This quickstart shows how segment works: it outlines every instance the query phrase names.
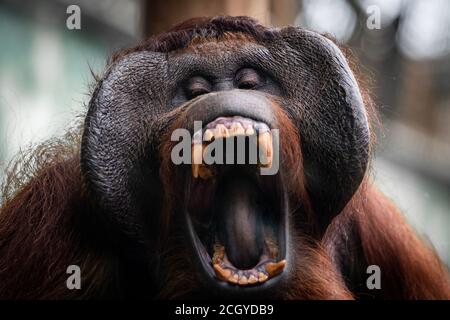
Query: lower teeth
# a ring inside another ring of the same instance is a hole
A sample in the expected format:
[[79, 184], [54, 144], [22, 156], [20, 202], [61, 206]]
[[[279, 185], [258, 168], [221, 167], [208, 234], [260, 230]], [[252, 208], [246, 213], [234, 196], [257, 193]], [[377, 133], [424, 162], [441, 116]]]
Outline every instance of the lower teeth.
[[[258, 283], [262, 283], [280, 274], [284, 269], [286, 262], [284, 259], [278, 262], [268, 261], [249, 270], [239, 270], [231, 265], [226, 257], [224, 245], [219, 244], [214, 244], [214, 251], [212, 261], [213, 268], [217, 278], [223, 281], [242, 286], [252, 285]], [[275, 246], [273, 242], [271, 246]]]

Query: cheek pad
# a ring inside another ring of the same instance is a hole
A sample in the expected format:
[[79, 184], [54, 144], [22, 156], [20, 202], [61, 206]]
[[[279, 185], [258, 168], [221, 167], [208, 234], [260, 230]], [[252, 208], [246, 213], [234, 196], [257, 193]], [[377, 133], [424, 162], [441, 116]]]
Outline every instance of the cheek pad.
[[307, 188], [323, 232], [332, 218], [340, 212], [356, 191], [363, 179], [368, 165], [370, 145], [369, 132], [369, 125], [365, 109], [357, 83], [342, 53], [334, 43], [319, 34], [293, 27], [281, 29], [282, 39], [269, 46], [273, 59], [271, 63], [272, 69], [278, 72], [277, 77], [282, 81], [288, 107], [287, 111], [299, 129]]
[[140, 176], [140, 167], [144, 158], [153, 156], [144, 153], [151, 144], [153, 130], [152, 126], [157, 118], [166, 107], [168, 93], [167, 64], [165, 55], [161, 53], [145, 52], [138, 52], [127, 55], [110, 67], [96, 89], [89, 104], [89, 109], [86, 118], [81, 150], [81, 168], [86, 186], [103, 213], [112, 222], [125, 233], [132, 236], [139, 236], [143, 231], [143, 224], [139, 213], [141, 209], [140, 197], [138, 197]]

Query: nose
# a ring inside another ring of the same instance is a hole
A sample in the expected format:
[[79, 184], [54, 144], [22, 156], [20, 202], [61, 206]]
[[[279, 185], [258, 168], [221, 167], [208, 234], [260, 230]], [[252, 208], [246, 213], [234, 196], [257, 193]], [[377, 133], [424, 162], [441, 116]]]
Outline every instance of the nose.
[[214, 92], [202, 95], [187, 105], [185, 124], [185, 128], [190, 130], [193, 135], [194, 125], [194, 121], [200, 121], [204, 124], [208, 123], [219, 117], [223, 117], [240, 116], [250, 118], [254, 120], [266, 123], [272, 129], [276, 128], [276, 119], [272, 101], [263, 93], [255, 91], [236, 89], [231, 90]]

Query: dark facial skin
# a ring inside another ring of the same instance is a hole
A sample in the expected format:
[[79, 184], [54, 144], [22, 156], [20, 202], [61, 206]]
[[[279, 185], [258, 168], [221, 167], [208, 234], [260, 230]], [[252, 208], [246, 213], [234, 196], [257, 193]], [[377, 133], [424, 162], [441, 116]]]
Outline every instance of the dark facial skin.
[[[0, 299], [255, 299], [450, 299], [448, 270], [436, 253], [407, 224], [400, 211], [373, 184], [367, 171], [372, 140], [372, 121], [376, 115], [364, 88], [360, 89], [342, 53], [332, 41], [323, 36], [297, 28], [268, 28], [247, 17], [225, 17], [196, 17], [113, 56], [92, 95], [82, 133], [70, 131], [62, 138], [41, 144], [34, 153], [21, 155], [6, 177], [0, 209]], [[67, 268], [73, 265], [80, 266], [82, 290], [69, 290]], [[213, 150], [219, 163], [206, 161], [214, 146], [221, 143], [226, 145]], [[186, 141], [175, 138], [181, 132], [189, 137], [186, 149], [176, 149]], [[251, 155], [256, 147], [260, 157], [252, 162]], [[175, 152], [189, 161], [182, 163], [173, 156]], [[369, 274], [375, 265], [382, 274]], [[244, 161], [232, 164], [241, 155]], [[203, 127], [194, 126], [200, 120]]]
[[[152, 265], [159, 264], [154, 254], [160, 244], [161, 227], [168, 215], [179, 224], [177, 228], [184, 230], [189, 248], [198, 254], [184, 206], [183, 189], [186, 182], [186, 168], [172, 167], [162, 153], [173, 128], [186, 128], [193, 134], [193, 120], [199, 120], [205, 124], [221, 116], [241, 116], [264, 122], [272, 129], [280, 129], [281, 161], [288, 156], [282, 146], [293, 142], [284, 140], [282, 124], [287, 120], [297, 136], [295, 142], [301, 151], [294, 160], [302, 164], [305, 188], [314, 213], [312, 222], [306, 228], [301, 200], [292, 197], [292, 169], [283, 164], [274, 180], [281, 190], [275, 208], [280, 219], [277, 223], [284, 229], [283, 235], [287, 268], [282, 275], [270, 283], [243, 289], [217, 281], [198, 255], [193, 263], [204, 277], [221, 290], [250, 290], [256, 292], [278, 286], [277, 280], [287, 281], [294, 259], [289, 259], [293, 245], [292, 236], [298, 234], [320, 239], [333, 218], [340, 213], [360, 184], [365, 174], [369, 156], [369, 125], [359, 89], [343, 55], [334, 43], [323, 36], [297, 28], [289, 27], [274, 31], [270, 39], [257, 39], [239, 33], [219, 39], [198, 39], [189, 46], [166, 52], [138, 51], [123, 56], [111, 65], [93, 95], [86, 120], [81, 159], [83, 178], [93, 200], [117, 233], [124, 237], [124, 249], [142, 247], [140, 255]], [[247, 203], [259, 202], [251, 195], [235, 200]], [[173, 174], [163, 175], [162, 168], [166, 164]], [[177, 190], [178, 196], [168, 198], [168, 190]], [[237, 197], [230, 194], [230, 204]], [[241, 187], [244, 193], [252, 187]], [[239, 228], [230, 221], [230, 228]], [[280, 120], [280, 113], [286, 117]], [[248, 264], [253, 260], [243, 260]]]

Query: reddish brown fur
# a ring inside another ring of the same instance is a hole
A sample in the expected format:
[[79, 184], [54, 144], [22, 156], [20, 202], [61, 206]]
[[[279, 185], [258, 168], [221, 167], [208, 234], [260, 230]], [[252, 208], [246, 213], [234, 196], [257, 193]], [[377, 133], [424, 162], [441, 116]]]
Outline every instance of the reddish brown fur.
[[447, 268], [442, 264], [435, 251], [421, 241], [415, 232], [410, 228], [397, 208], [372, 185], [366, 187], [365, 193], [357, 194], [350, 205], [355, 217], [361, 237], [361, 243], [368, 265], [377, 264], [382, 271], [384, 298], [389, 299], [396, 299], [400, 297], [404, 299], [450, 299], [450, 285]]
[[67, 290], [66, 283], [67, 275], [66, 270], [69, 265], [76, 264], [88, 272], [84, 275], [86, 287], [80, 298], [98, 295], [108, 291], [105, 281], [114, 268], [115, 260], [108, 260], [106, 252], [97, 252], [95, 245], [85, 243], [77, 229], [82, 218], [81, 213], [85, 212], [87, 203], [83, 192], [79, 167], [78, 152], [79, 142], [78, 135], [69, 134], [62, 140], [42, 144], [31, 156], [25, 157], [12, 168], [2, 194], [2, 206], [0, 212], [0, 299], [31, 299], [36, 298], [49, 299], [77, 297], [75, 292]]
[[[120, 297], [117, 287], [119, 280], [118, 256], [114, 251], [114, 244], [102, 239], [101, 229], [88, 230], [100, 226], [89, 219], [90, 204], [83, 187], [79, 163], [80, 140], [78, 132], [58, 141], [42, 145], [29, 157], [24, 157], [7, 175], [0, 212], [0, 298], [48, 299], [65, 298], [93, 298]], [[433, 250], [423, 243], [407, 225], [396, 208], [366, 180], [340, 215], [335, 218], [321, 241], [306, 237], [297, 230], [309, 230], [314, 234], [313, 214], [305, 188], [298, 135], [290, 120], [274, 101], [273, 108], [280, 125], [280, 135], [287, 143], [281, 141], [282, 167], [288, 168], [289, 176], [285, 178], [291, 192], [291, 202], [303, 206], [306, 213], [301, 226], [292, 226], [294, 249], [289, 282], [283, 284], [272, 297], [288, 299], [352, 299], [353, 295], [347, 286], [339, 268], [340, 253], [335, 245], [351, 233], [351, 228], [358, 234], [357, 245], [363, 253], [361, 264], [365, 266], [372, 264], [379, 265], [382, 271], [382, 293], [378, 297], [392, 299], [450, 299], [448, 272]], [[164, 287], [158, 294], [158, 298], [179, 298], [200, 291], [195, 269], [190, 268], [192, 259], [180, 235], [181, 222], [172, 220], [173, 205], [183, 203], [177, 198], [181, 193], [170, 181], [180, 178], [180, 173], [169, 160], [172, 143], [164, 143], [159, 147], [161, 158], [160, 176], [165, 188], [165, 196], [159, 246], [161, 254]], [[210, 21], [206, 20], [192, 20], [168, 33], [149, 40], [136, 49], [168, 51], [186, 46], [193, 40], [188, 27]], [[66, 289], [66, 267], [77, 263], [83, 270], [83, 291], [71, 291]], [[167, 116], [167, 122], [177, 129], [184, 116], [183, 109], [176, 109]], [[250, 21], [243, 21], [252, 39], [270, 38], [270, 32], [262, 29], [250, 29]], [[373, 105], [367, 95], [363, 93], [369, 120], [374, 118]], [[170, 128], [166, 128], [164, 141], [169, 141]], [[183, 35], [174, 39], [174, 32], [182, 30]], [[124, 51], [112, 59], [116, 59], [131, 51]], [[344, 252], [344, 259], [351, 256], [352, 252]]]

